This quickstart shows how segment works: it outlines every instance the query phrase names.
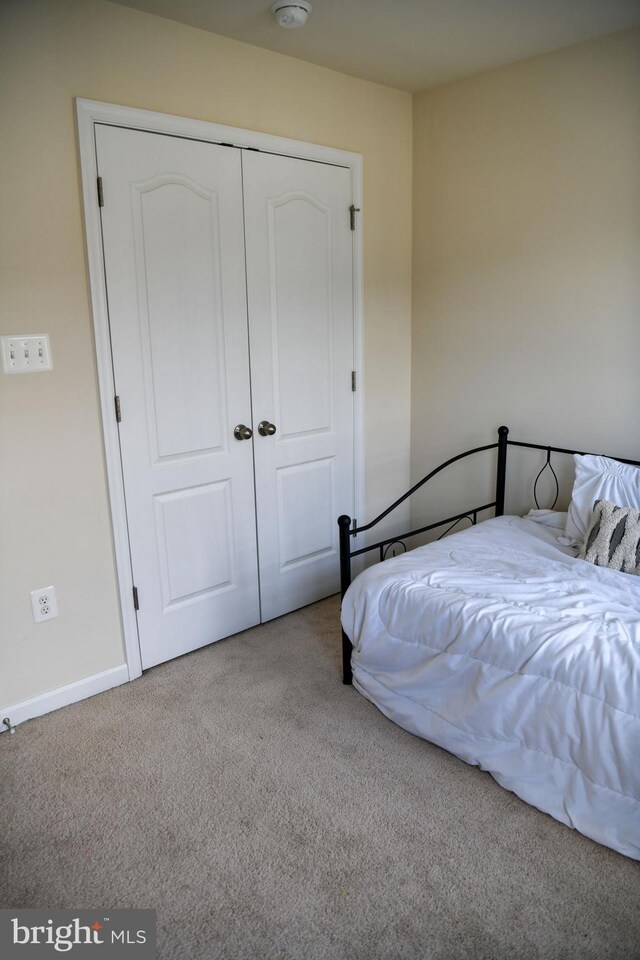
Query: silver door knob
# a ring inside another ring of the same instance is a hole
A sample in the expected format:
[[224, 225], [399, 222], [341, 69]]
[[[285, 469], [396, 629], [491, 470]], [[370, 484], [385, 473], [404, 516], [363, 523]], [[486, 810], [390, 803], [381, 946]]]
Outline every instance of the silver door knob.
[[252, 432], [251, 428], [243, 424], [238, 424], [234, 430], [234, 435], [237, 440], [248, 440], [252, 438]]
[[261, 436], [273, 436], [276, 432], [276, 426], [265, 419], [259, 423], [258, 427], [258, 431]]

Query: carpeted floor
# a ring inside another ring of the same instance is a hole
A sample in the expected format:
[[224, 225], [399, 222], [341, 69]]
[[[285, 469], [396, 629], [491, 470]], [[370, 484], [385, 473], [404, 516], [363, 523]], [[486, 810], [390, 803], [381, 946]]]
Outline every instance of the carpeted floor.
[[561, 960], [637, 960], [640, 956], [640, 865], [582, 837], [504, 791], [488, 775], [394, 726], [353, 689], [340, 683], [338, 602], [335, 597], [157, 668], [130, 684], [20, 726], [14, 735], [0, 736], [2, 838], [0, 905], [7, 907], [150, 907], [158, 910], [158, 957], [197, 960], [475, 960]]

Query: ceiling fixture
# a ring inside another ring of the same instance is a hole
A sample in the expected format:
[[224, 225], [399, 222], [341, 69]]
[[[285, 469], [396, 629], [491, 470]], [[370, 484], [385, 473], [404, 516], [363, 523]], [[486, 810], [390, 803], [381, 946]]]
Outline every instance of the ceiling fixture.
[[312, 9], [311, 3], [306, 0], [296, 0], [296, 2], [290, 2], [290, 0], [278, 0], [270, 7], [280, 27], [291, 29], [297, 28], [302, 26], [306, 23], [308, 16]]

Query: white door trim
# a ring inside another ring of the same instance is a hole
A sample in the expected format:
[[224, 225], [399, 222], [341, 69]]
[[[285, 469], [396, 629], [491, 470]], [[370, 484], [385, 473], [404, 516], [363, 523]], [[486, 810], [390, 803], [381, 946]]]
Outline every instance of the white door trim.
[[[323, 146], [197, 120], [78, 98], [76, 106], [89, 283], [92, 309], [104, 446], [123, 636], [130, 681], [141, 675], [142, 670], [135, 611], [133, 605], [133, 584], [118, 433], [114, 404], [115, 390], [112, 365], [100, 217], [97, 193], [97, 161], [94, 130], [96, 122], [248, 148], [347, 167], [351, 174], [353, 205], [362, 208], [362, 155]], [[355, 517], [363, 516], [364, 494], [364, 469], [363, 282], [363, 248], [362, 217], [362, 213], [355, 218], [353, 247], [354, 362], [357, 378], [354, 411]]]

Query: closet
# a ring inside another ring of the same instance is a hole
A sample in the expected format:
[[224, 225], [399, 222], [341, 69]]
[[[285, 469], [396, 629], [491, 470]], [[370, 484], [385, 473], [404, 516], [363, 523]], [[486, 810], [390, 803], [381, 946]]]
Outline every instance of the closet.
[[338, 513], [352, 513], [354, 500], [353, 287], [350, 172], [347, 167], [100, 123], [95, 125], [97, 172], [101, 188], [100, 223], [126, 516], [142, 664], [146, 668], [338, 591], [337, 520]]

